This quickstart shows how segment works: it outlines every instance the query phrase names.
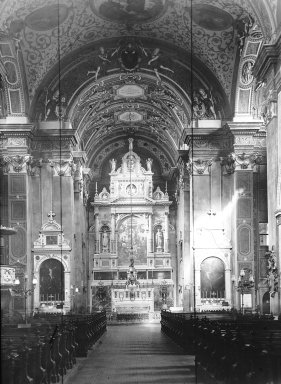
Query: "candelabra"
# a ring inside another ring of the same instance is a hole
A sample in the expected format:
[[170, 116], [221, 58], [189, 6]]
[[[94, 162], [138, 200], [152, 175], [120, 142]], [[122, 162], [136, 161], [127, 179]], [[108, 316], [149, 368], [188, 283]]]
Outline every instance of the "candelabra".
[[[241, 313], [244, 314], [244, 294], [249, 290], [254, 287], [254, 278], [250, 270], [245, 268], [246, 269], [241, 269], [238, 280], [238, 284], [236, 288], [241, 294]], [[234, 284], [235, 282], [235, 275], [232, 280], [233, 282]]]
[[17, 294], [19, 294], [23, 296], [24, 298], [24, 316], [25, 324], [27, 324], [27, 297], [31, 295], [34, 291], [37, 283], [37, 280], [35, 276], [33, 277], [32, 282], [32, 288], [27, 289], [28, 276], [24, 276], [24, 283], [23, 288], [20, 287], [19, 286], [21, 283], [19, 279], [20, 278], [16, 278], [14, 285], [19, 287], [17, 288], [14, 288], [13, 291]]

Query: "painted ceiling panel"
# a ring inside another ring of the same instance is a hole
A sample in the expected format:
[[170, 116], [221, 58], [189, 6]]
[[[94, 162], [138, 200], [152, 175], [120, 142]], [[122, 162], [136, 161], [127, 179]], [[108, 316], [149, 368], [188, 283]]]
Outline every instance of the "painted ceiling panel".
[[[72, 52], [77, 55], [78, 49], [86, 45], [97, 42], [97, 47], [101, 44], [100, 40], [133, 36], [138, 39], [145, 38], [151, 38], [171, 44], [175, 47], [175, 56], [177, 47], [184, 49], [188, 57], [191, 53], [211, 70], [224, 88], [226, 95], [230, 96], [232, 85], [236, 53], [237, 37], [237, 22], [255, 13], [248, 1], [238, 0], [212, 0], [208, 1], [196, 0], [192, 1], [184, 0], [137, 0], [131, 1], [117, 0], [113, 1], [103, 0], [92, 0], [88, 1], [80, 0], [28, 0], [7, 0], [2, 3], [0, 21], [0, 27], [5, 34], [17, 40], [20, 44], [24, 59], [30, 98], [34, 97], [36, 90], [44, 77], [58, 61], [60, 51], [60, 60]], [[258, 2], [258, 11], [263, 12], [262, 25], [264, 33], [271, 34], [270, 23], [261, 0]], [[56, 28], [60, 23], [60, 30]]]

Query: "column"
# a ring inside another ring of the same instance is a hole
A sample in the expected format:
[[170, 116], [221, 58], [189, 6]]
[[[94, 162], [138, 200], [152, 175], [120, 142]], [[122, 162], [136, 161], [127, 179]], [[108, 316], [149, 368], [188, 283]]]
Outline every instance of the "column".
[[116, 249], [115, 236], [115, 214], [112, 213], [111, 216], [111, 236], [110, 240], [111, 244], [110, 252], [112, 253], [116, 253]]
[[152, 245], [153, 234], [152, 221], [152, 214], [150, 213], [148, 213], [148, 225], [147, 242], [147, 252], [149, 253], [153, 252]]
[[165, 228], [164, 233], [164, 252], [167, 253], [169, 252], [169, 216], [168, 218], [169, 213], [167, 212], [165, 212], [165, 219], [164, 224]]
[[100, 249], [99, 242], [100, 244], [99, 233], [99, 213], [95, 213], [95, 254], [100, 253]]
[[232, 300], [232, 294], [231, 290], [232, 288], [231, 283], [232, 285], [231, 278], [231, 271], [230, 267], [226, 267], [225, 272], [225, 296], [226, 300], [231, 306], [233, 305]]

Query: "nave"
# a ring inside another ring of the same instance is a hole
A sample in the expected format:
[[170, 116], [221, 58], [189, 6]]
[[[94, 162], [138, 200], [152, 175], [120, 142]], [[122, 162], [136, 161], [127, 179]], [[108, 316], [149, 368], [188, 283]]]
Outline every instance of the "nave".
[[186, 354], [183, 350], [161, 331], [160, 323], [141, 323], [137, 324], [109, 325], [106, 332], [93, 348], [86, 358], [80, 358], [72, 372], [67, 375], [64, 384], [124, 384], [128, 383], [133, 384], [191, 384], [196, 383], [195, 376], [195, 371], [194, 356]]

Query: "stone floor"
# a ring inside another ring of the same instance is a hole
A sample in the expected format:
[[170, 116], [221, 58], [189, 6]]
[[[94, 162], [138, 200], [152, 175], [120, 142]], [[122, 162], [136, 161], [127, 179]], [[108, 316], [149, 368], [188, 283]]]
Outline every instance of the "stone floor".
[[108, 326], [107, 331], [89, 353], [87, 358], [79, 360], [74, 369], [63, 381], [63, 384], [135, 384], [184, 384], [191, 383], [202, 384], [203, 381], [195, 378], [195, 371], [194, 356], [186, 355], [183, 350], [162, 333], [159, 323], [148, 323], [144, 324], [114, 325]]

